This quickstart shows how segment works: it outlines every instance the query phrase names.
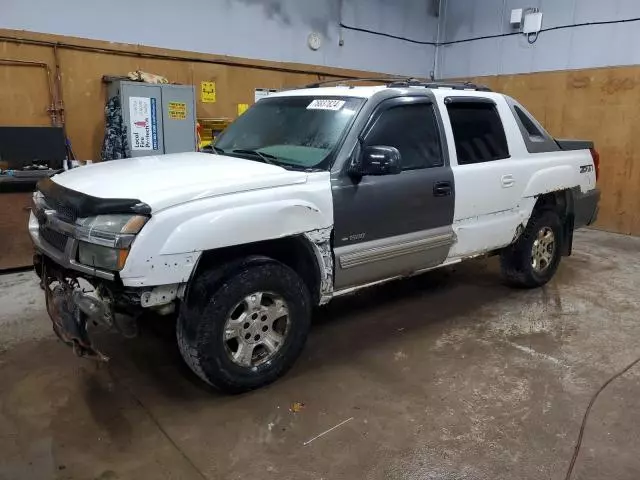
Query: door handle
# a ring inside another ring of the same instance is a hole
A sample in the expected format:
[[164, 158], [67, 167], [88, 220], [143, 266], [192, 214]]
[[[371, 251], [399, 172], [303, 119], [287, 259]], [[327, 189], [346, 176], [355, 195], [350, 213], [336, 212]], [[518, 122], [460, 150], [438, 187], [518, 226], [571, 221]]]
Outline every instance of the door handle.
[[513, 176], [514, 175], [508, 174], [501, 176], [501, 183], [504, 189], [505, 188], [511, 187], [515, 184], [515, 180]]
[[433, 188], [433, 195], [436, 197], [442, 197], [451, 195], [453, 191], [451, 182], [447, 181], [440, 181], [434, 183]]

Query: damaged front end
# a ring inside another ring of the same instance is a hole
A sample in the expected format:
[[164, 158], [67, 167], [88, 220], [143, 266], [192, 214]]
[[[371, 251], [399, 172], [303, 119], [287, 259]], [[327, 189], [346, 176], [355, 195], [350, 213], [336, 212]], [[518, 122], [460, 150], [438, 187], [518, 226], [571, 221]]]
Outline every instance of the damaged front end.
[[53, 323], [53, 329], [61, 340], [72, 347], [77, 355], [103, 360], [108, 358], [94, 346], [89, 334], [89, 328], [115, 329], [128, 338], [137, 334], [137, 318], [142, 310], [140, 292], [122, 285], [118, 272], [123, 268], [135, 238], [150, 218], [150, 207], [136, 199], [101, 199], [63, 187], [50, 179], [39, 181], [37, 190], [33, 196], [33, 204], [29, 222], [29, 230], [35, 249], [34, 266], [46, 295], [46, 307]]
[[135, 292], [127, 292], [115, 283], [79, 276], [78, 272], [62, 268], [40, 255], [36, 255], [34, 262], [35, 269], [41, 280], [41, 285], [45, 292], [46, 308], [52, 322], [54, 332], [66, 344], [72, 347], [76, 355], [106, 362], [109, 358], [96, 348], [89, 334], [89, 328], [98, 328], [104, 330], [114, 329], [129, 339], [137, 334], [137, 319], [141, 312], [140, 299]]

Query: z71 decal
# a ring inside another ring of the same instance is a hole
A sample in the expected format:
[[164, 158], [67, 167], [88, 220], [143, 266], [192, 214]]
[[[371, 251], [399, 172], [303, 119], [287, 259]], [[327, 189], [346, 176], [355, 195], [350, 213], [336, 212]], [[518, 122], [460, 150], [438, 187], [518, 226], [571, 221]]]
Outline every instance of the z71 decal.
[[594, 170], [594, 166], [592, 165], [582, 165], [584, 166], [580, 166], [580, 173], [584, 173], [593, 172]]

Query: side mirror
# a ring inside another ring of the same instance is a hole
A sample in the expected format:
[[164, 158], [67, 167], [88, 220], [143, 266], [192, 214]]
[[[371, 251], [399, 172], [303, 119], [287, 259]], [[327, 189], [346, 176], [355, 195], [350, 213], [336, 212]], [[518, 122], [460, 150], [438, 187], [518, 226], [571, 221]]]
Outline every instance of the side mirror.
[[370, 146], [364, 148], [357, 159], [353, 163], [349, 169], [349, 173], [354, 176], [367, 176], [371, 175], [376, 176], [397, 174], [401, 173], [401, 156], [398, 148], [387, 146]]

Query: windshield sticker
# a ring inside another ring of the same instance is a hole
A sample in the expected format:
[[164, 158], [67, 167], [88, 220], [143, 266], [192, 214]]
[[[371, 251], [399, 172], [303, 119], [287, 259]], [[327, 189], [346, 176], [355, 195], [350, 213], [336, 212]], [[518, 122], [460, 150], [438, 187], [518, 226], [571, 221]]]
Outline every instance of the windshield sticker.
[[338, 111], [347, 103], [343, 100], [325, 99], [315, 99], [308, 105], [307, 109], [323, 110], [327, 110]]

